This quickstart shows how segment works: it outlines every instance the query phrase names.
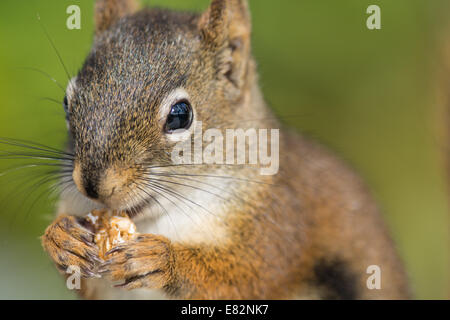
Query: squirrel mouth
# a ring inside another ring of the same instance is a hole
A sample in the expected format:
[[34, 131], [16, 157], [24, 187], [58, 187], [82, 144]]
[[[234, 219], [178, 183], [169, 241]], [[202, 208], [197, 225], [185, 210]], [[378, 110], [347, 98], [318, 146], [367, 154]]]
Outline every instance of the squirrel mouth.
[[132, 219], [139, 215], [142, 212], [146, 205], [144, 204], [140, 204], [130, 208], [123, 211], [128, 215], [130, 219]]

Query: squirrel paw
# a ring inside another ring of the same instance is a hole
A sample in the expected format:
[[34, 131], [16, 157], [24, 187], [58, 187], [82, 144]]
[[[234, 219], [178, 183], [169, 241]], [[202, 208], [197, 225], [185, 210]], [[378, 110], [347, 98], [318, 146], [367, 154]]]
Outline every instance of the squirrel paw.
[[82, 218], [64, 215], [57, 218], [46, 230], [41, 239], [43, 247], [55, 263], [57, 267], [61, 272], [65, 272], [69, 266], [75, 266], [80, 268], [81, 276], [87, 278], [100, 277], [94, 271], [96, 267], [103, 262], [98, 257], [98, 249], [94, 242], [94, 234], [84, 227]]
[[158, 289], [162, 288], [169, 283], [171, 277], [172, 253], [171, 245], [169, 240], [161, 236], [151, 235], [139, 235], [133, 240], [117, 246], [105, 254], [110, 259], [100, 266], [99, 273], [104, 276], [113, 281], [124, 281], [123, 283], [115, 286], [130, 290], [141, 288], [147, 288]]

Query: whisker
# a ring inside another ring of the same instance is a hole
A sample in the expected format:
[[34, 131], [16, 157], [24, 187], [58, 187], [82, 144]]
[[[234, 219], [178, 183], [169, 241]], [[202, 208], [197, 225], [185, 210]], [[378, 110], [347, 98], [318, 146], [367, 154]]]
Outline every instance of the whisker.
[[0, 153], [0, 159], [5, 160], [44, 160], [57, 161], [66, 162], [66, 166], [69, 162], [70, 163], [71, 160], [62, 159], [58, 158], [45, 157], [41, 156], [19, 155], [1, 155]]
[[[180, 201], [179, 197], [171, 193], [167, 193], [167, 195], [164, 194], [164, 192], [161, 192], [152, 188], [152, 191], [156, 192], [159, 195], [164, 198], [178, 208], [192, 223], [196, 225], [200, 228], [203, 228], [204, 231], [209, 231], [205, 229], [204, 230], [204, 226], [195, 221], [185, 210], [174, 201], [169, 198], [168, 196], [170, 196], [174, 198], [176, 200]], [[195, 212], [192, 207], [187, 204], [183, 202], [187, 207], [189, 207], [195, 214]], [[214, 236], [215, 236], [214, 233], [210, 233]]]
[[152, 186], [160, 190], [163, 192], [165, 192], [183, 203], [185, 205], [191, 210], [194, 211], [194, 208], [188, 203], [190, 202], [186, 202], [186, 200], [179, 196], [181, 195], [175, 191], [157, 184], [155, 183], [148, 183], [145, 185]]
[[45, 101], [54, 102], [54, 103], [59, 105], [62, 103], [58, 100], [53, 98], [47, 97], [43, 97], [38, 100], [40, 101]]
[[207, 193], [215, 196], [221, 199], [222, 200], [227, 201], [229, 200], [219, 195], [208, 190], [207, 190], [197, 187], [190, 185], [177, 182], [175, 182], [167, 180], [157, 179], [151, 178], [152, 181], [163, 182], [176, 185], [190, 188]]
[[176, 179], [182, 179], [182, 180], [194, 182], [200, 184], [213, 188], [217, 190], [228, 194], [239, 199], [240, 200], [244, 200], [233, 192], [230, 191], [212, 184], [196, 179], [189, 178], [179, 174], [170, 174], [160, 173], [156, 174], [152, 173], [148, 173], [149, 176], [159, 176], [171, 178]]
[[148, 196], [154, 200], [163, 210], [165, 214], [169, 219], [178, 237], [179, 237], [178, 230], [177, 232], [176, 227], [170, 215], [167, 210], [155, 196], [151, 195], [148, 191], [143, 188], [142, 188], [139, 186], [136, 187], [143, 192]]
[[21, 139], [14, 139], [10, 138], [0, 137], [0, 144], [8, 145], [11, 146], [20, 147], [33, 150], [42, 151], [50, 153], [54, 153], [67, 156], [72, 158], [75, 156], [74, 155], [65, 151], [59, 150], [55, 148], [38, 143]]
[[65, 89], [56, 79], [44, 71], [37, 68], [31, 67], [21, 67], [18, 69], [21, 69], [33, 71], [37, 72], [45, 76], [53, 82], [65, 93], [66, 90]]
[[[132, 199], [133, 203], [142, 203], [145, 205], [149, 203], [149, 200], [139, 193], [140, 192], [133, 191], [131, 192], [127, 192], [127, 196], [128, 196]], [[136, 216], [139, 214], [139, 210], [137, 208], [133, 207], [132, 209], [128, 209], [127, 212], [131, 213], [131, 216]]]
[[[225, 192], [234, 195], [234, 193], [230, 192], [230, 191], [223, 188], [217, 187], [217, 186], [210, 183], [205, 182], [198, 179], [193, 179], [188, 177], [197, 177], [214, 178], [218, 178], [217, 176], [203, 175], [186, 174], [166, 173], [155, 173], [151, 172], [147, 174], [150, 176], [156, 176], [169, 177], [177, 179], [182, 179], [188, 181], [196, 182], [219, 190], [223, 192]], [[233, 177], [219, 177], [222, 178], [229, 178], [231, 179]]]
[[[28, 173], [27, 175], [22, 174], [21, 176], [26, 178], [25, 182], [20, 186], [13, 188], [11, 188], [11, 192], [5, 195], [0, 203], [4, 204], [7, 199], [9, 203], [9, 200], [15, 195], [19, 194], [23, 194], [25, 196], [21, 199], [20, 203], [15, 211], [20, 211], [27, 202], [30, 195], [36, 191], [38, 186], [41, 186], [40, 182], [50, 178], [54, 180], [58, 179], [60, 174], [56, 169], [51, 171], [44, 172], [40, 172], [33, 174]], [[14, 215], [9, 227], [11, 229], [15, 222], [17, 215]]]
[[[211, 166], [220, 167], [218, 166], [227, 167], [235, 167], [233, 168], [239, 167], [248, 168], [248, 166], [244, 165], [238, 165], [218, 164], [173, 164], [169, 165], [162, 165], [150, 166], [146, 168], [149, 169], [171, 168], [188, 167], [192, 167]], [[275, 185], [266, 182], [255, 180], [250, 179], [238, 178], [231, 176], [208, 175], [194, 174], [183, 174], [186, 176], [201, 177], [205, 177], [223, 179], [228, 179], [245, 182], [268, 185]], [[255, 170], [259, 170], [259, 168], [254, 168]], [[176, 175], [181, 175], [179, 174], [173, 174]]]
[[60, 195], [66, 192], [68, 189], [73, 188], [74, 188], [75, 191], [77, 189], [75, 188], [73, 183], [71, 183], [72, 179], [70, 176], [70, 178], [68, 177], [69, 178], [68, 180], [65, 184], [65, 185], [58, 186], [55, 188], [61, 187], [63, 188], [59, 190], [59, 193]]
[[[49, 193], [49, 189], [48, 188], [44, 188], [44, 190], [36, 196], [34, 200], [31, 204], [29, 208], [26, 213], [24, 222], [28, 220], [32, 210], [35, 206], [38, 201], [41, 200], [44, 195]], [[61, 177], [58, 175], [54, 175], [56, 176], [52, 176], [45, 178], [47, 179], [43, 179], [36, 184], [32, 186], [33, 190], [31, 191], [30, 195], [36, 191], [34, 190], [39, 190], [39, 188], [50, 182], [54, 181], [55, 180], [59, 180]]]
[[71, 175], [69, 176], [70, 175], [62, 177], [61, 177], [60, 181], [57, 182], [53, 184], [49, 187], [50, 193], [54, 195], [56, 197], [57, 195], [62, 193], [63, 189], [59, 189], [64, 186], [72, 186], [71, 182], [73, 181]]
[[186, 197], [178, 192], [171, 189], [166, 186], [164, 186], [157, 184], [145, 180], [139, 179], [144, 182], [145, 185], [150, 187], [152, 186], [160, 189], [166, 192], [175, 194], [185, 201], [186, 201], [202, 209], [206, 212], [214, 216], [219, 218], [219, 217], [207, 209], [203, 206], [197, 203]]
[[[184, 211], [184, 209], [179, 206], [176, 202], [172, 200], [162, 192], [158, 191], [159, 190], [151, 189], [159, 195], [164, 198], [175, 206], [189, 218], [190, 218], [192, 222], [194, 222], [192, 218]], [[173, 197], [177, 200], [180, 200], [172, 194], [170, 193], [167, 194]]]
[[67, 76], [68, 80], [69, 82], [71, 78], [71, 77], [65, 64], [59, 52], [51, 38], [47, 30], [42, 22], [39, 14], [37, 14], [38, 22], [51, 45], [55, 52], [58, 58], [58, 59], [62, 66]]
[[45, 152], [39, 153], [39, 152], [23, 150], [17, 151], [13, 150], [9, 151], [9, 150], [0, 149], [0, 155], [2, 155], [5, 157], [9, 156], [30, 157], [34, 157], [45, 158], [53, 160], [70, 161], [71, 163], [74, 159], [73, 158], [68, 156], [50, 152]]
[[[43, 163], [41, 164], [31, 164], [20, 166], [14, 166], [2, 172], [0, 172], [0, 178], [11, 173], [24, 169], [35, 168], [46, 167], [50, 166], [51, 167], [58, 167], [62, 166], [60, 164], [52, 163]], [[61, 170], [61, 172], [65, 172], [67, 171]]]

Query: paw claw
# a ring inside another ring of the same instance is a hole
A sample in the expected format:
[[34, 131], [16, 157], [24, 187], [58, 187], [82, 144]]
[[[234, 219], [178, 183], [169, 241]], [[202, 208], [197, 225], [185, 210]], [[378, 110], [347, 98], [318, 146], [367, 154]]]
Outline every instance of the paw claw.
[[90, 261], [91, 260], [93, 262], [97, 264], [101, 264], [105, 262], [104, 261], [100, 259], [97, 255], [92, 253], [89, 253], [87, 254]]
[[109, 256], [109, 255], [123, 251], [126, 248], [123, 246], [120, 246], [116, 247], [112, 249], [105, 253], [105, 256]]
[[85, 268], [81, 268], [82, 275], [87, 278], [101, 278], [101, 276], [97, 273], [95, 273]]
[[108, 271], [108, 268], [101, 268], [96, 271], [101, 275], [105, 275]]

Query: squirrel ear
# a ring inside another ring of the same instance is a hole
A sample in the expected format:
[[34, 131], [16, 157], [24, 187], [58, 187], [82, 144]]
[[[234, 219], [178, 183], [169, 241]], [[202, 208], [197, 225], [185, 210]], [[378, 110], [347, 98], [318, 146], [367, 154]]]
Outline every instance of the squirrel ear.
[[136, 0], [97, 0], [95, 4], [95, 13], [96, 35], [106, 30], [121, 18], [127, 15], [134, 13], [138, 8], [138, 4]]
[[[250, 55], [251, 20], [247, 0], [213, 0], [210, 6], [204, 14], [200, 17], [198, 25], [206, 45], [214, 49], [218, 49], [222, 55], [220, 59], [222, 62], [220, 72], [228, 78], [234, 85], [237, 89], [241, 89], [244, 82]], [[225, 46], [228, 50], [222, 50]]]
[[210, 6], [207, 10], [201, 17], [199, 21], [199, 26], [207, 41], [211, 41], [217, 45], [227, 40], [232, 40], [236, 38], [240, 38], [243, 40], [249, 40], [251, 31], [251, 21], [247, 0], [213, 0]]

